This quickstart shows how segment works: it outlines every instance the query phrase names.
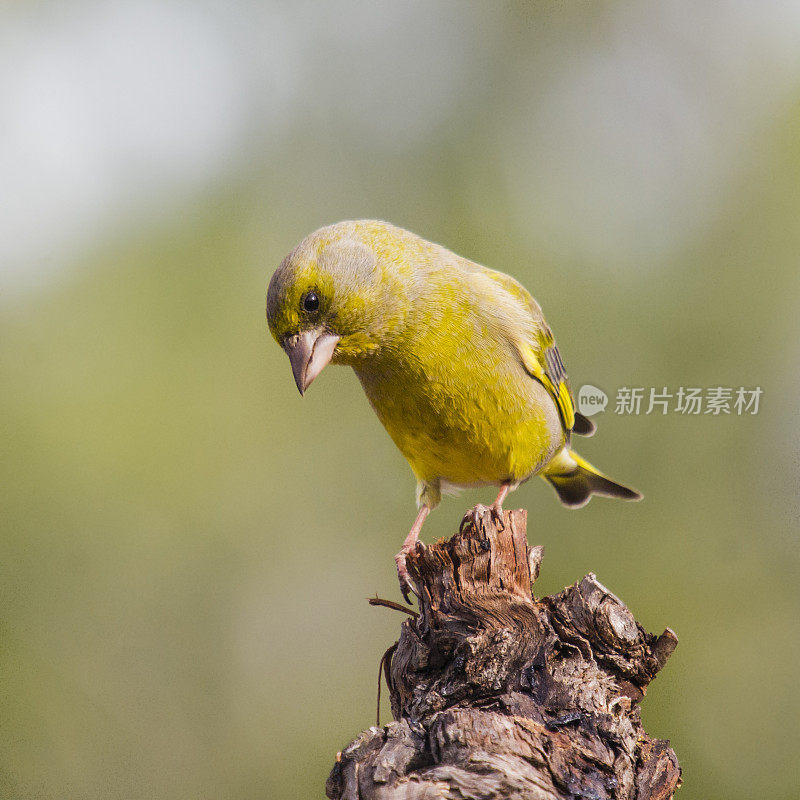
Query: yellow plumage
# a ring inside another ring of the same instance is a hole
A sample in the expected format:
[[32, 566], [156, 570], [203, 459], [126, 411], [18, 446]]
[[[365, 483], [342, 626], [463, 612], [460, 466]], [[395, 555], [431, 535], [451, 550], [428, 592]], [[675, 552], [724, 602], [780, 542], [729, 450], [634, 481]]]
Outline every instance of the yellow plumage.
[[[400, 228], [378, 221], [341, 222], [310, 234], [283, 262], [270, 282], [267, 307], [270, 330], [289, 355], [301, 393], [328, 361], [353, 367], [376, 413], [416, 475], [421, 512], [414, 526], [417, 534], [427, 512], [438, 504], [443, 488], [490, 484], [503, 486], [495, 505], [498, 509], [507, 491], [537, 473], [549, 480], [567, 506], [583, 505], [595, 493], [637, 500], [639, 494], [612, 482], [569, 450], [570, 432], [590, 434], [594, 426], [575, 411], [564, 365], [539, 305], [521, 284], [509, 276], [474, 263]], [[404, 548], [398, 558], [398, 568], [404, 580]], [[405, 545], [417, 540], [414, 528]]]

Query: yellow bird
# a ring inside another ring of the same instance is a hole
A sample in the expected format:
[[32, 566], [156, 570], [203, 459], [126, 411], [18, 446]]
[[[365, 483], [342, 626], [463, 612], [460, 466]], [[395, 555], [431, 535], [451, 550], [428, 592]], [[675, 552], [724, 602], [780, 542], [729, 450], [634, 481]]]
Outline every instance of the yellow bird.
[[570, 449], [570, 434], [592, 435], [595, 425], [576, 411], [563, 362], [541, 309], [529, 292], [512, 277], [472, 262], [400, 228], [379, 220], [343, 221], [311, 233], [283, 260], [269, 283], [266, 314], [271, 333], [288, 356], [301, 395], [328, 363], [352, 366], [380, 420], [409, 463], [417, 479], [418, 515], [395, 560], [403, 596], [414, 590], [405, 564], [429, 512], [440, 503], [442, 491], [492, 484], [501, 487], [491, 510], [499, 516], [507, 493], [535, 474], [550, 482], [564, 505], [575, 508], [586, 504], [593, 494], [632, 500], [641, 499], [640, 493], [610, 480]]

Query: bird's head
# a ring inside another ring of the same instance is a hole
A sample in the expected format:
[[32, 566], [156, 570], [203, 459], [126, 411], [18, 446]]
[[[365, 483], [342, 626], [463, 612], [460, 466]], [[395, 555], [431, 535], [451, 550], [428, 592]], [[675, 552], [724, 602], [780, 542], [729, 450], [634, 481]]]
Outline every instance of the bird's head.
[[301, 395], [329, 362], [353, 364], [377, 351], [394, 314], [397, 298], [379, 261], [373, 239], [376, 223], [343, 222], [318, 230], [307, 237], [283, 260], [270, 281], [267, 296], [267, 318], [271, 334], [288, 355], [297, 386]]

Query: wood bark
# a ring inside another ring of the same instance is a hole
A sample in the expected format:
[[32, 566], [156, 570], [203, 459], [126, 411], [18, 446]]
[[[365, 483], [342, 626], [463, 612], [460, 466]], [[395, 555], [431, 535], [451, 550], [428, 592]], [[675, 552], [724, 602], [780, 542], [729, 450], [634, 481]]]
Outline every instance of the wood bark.
[[651, 740], [641, 726], [639, 705], [648, 686], [677, 645], [677, 637], [669, 628], [657, 637], [646, 633], [623, 603], [591, 574], [555, 595], [536, 600], [531, 591], [542, 559], [542, 547], [527, 547], [525, 510], [506, 512], [501, 521], [479, 505], [461, 531], [447, 541], [418, 548], [407, 563], [420, 592], [420, 615], [402, 622], [399, 640], [385, 667], [395, 722], [363, 731], [337, 758], [325, 788], [331, 800], [493, 800], [503, 798], [538, 800], [668, 800], [680, 782], [680, 767], [668, 741]]

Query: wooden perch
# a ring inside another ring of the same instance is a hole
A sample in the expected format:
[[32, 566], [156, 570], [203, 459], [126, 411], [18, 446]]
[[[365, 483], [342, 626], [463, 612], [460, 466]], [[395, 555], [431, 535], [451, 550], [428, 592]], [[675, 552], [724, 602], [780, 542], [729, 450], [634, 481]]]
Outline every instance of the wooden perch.
[[622, 602], [591, 575], [553, 596], [535, 600], [532, 591], [544, 550], [526, 545], [526, 511], [505, 512], [502, 524], [479, 506], [472, 522], [448, 541], [419, 548], [407, 562], [421, 594], [419, 617], [405, 620], [386, 672], [395, 722], [363, 731], [337, 758], [325, 788], [331, 800], [501, 800], [668, 800], [680, 782], [680, 767], [668, 741], [651, 740], [641, 727], [639, 701], [676, 646], [678, 637], [668, 628], [658, 638], [645, 632]]

